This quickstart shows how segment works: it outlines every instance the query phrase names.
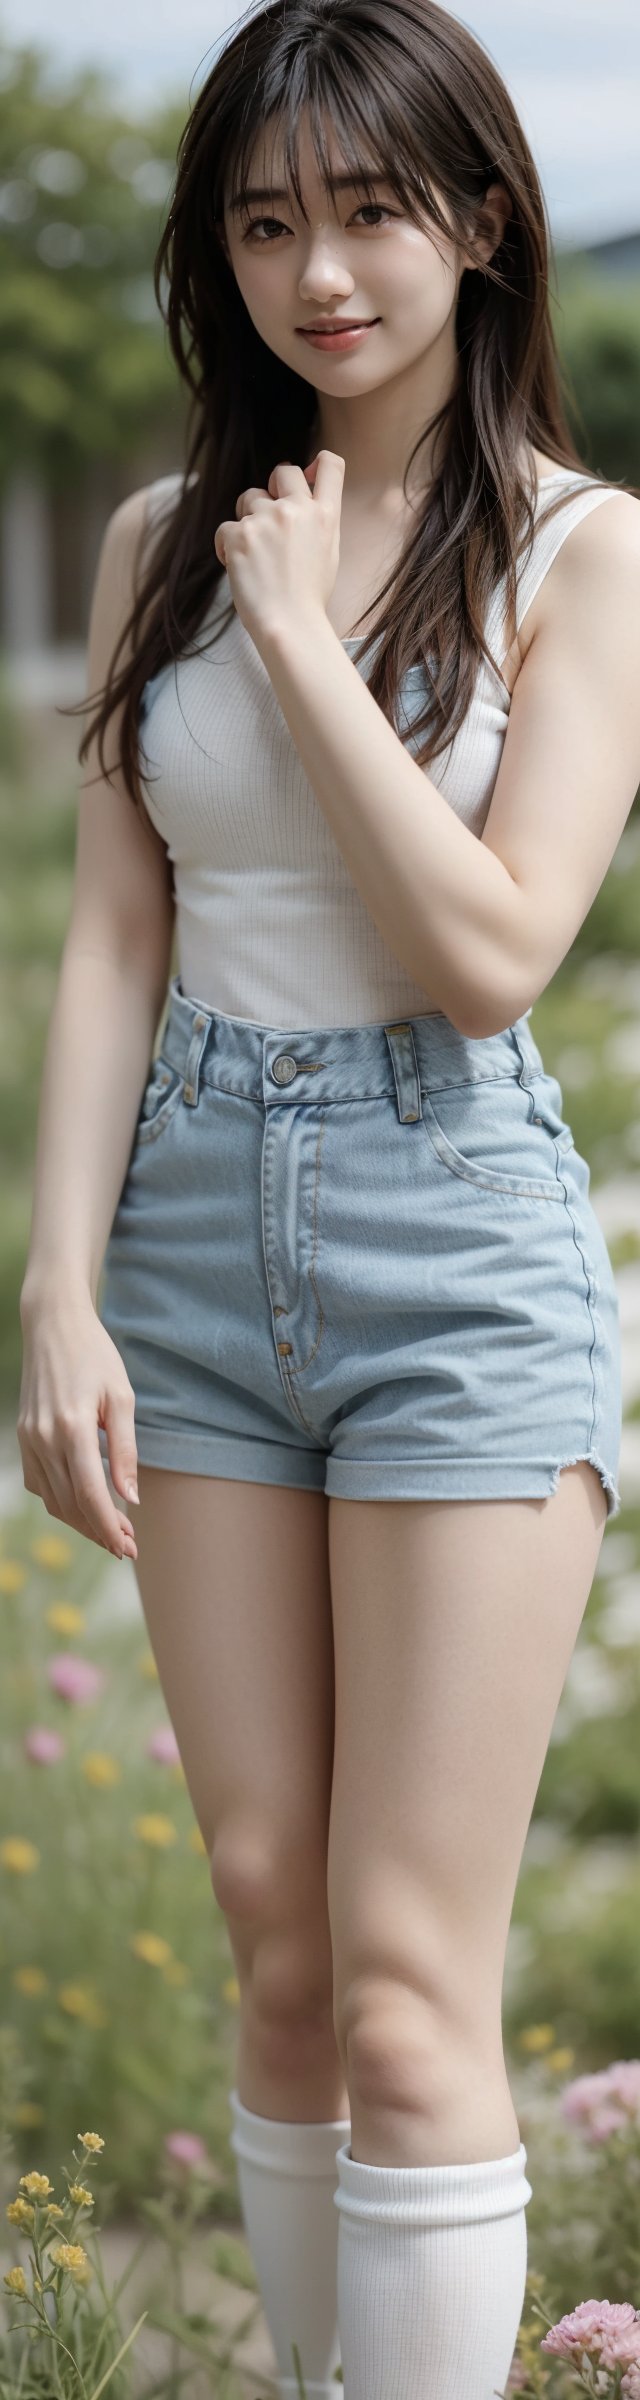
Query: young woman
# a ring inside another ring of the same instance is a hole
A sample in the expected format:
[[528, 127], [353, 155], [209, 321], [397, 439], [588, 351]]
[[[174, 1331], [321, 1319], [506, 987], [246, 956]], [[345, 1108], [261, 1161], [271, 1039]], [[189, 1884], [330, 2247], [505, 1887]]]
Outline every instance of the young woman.
[[[101, 695], [84, 737], [75, 891], [45, 1063], [32, 1233], [21, 1304], [26, 1354], [18, 1424], [26, 1484], [55, 1516], [135, 1563], [141, 1600], [240, 1977], [241, 2023], [232, 2123], [241, 2199], [284, 2396], [297, 2394], [296, 2344], [310, 2400], [328, 2400], [340, 2355], [349, 2400], [491, 2400], [507, 2381], [524, 2295], [529, 2181], [503, 2054], [500, 1991], [514, 1890], [550, 1732], [598, 1561], [605, 1519], [619, 1510], [620, 1364], [616, 1288], [581, 1157], [528, 1021], [603, 883], [640, 777], [638, 499], [582, 467], [564, 419], [549, 309], [544, 205], [531, 152], [500, 74], [465, 26], [431, 0], [280, 0], [241, 21], [216, 61], [186, 127], [157, 273], [175, 358], [194, 399], [185, 467], [117, 508], [103, 542], [90, 629], [90, 690]], [[175, 924], [180, 959], [156, 1056]]]

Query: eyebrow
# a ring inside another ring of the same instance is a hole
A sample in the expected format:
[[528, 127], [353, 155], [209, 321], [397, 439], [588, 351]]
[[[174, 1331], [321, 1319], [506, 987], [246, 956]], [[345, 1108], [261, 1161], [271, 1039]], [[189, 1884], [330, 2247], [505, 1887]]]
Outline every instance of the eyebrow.
[[[230, 213], [238, 213], [248, 204], [270, 201], [281, 201], [290, 202], [290, 195], [285, 188], [277, 187], [250, 187], [241, 192], [230, 204]], [[377, 169], [368, 171], [364, 170], [355, 177], [348, 173], [328, 178], [328, 187], [335, 192], [345, 189], [355, 189], [363, 185], [373, 186], [382, 182], [386, 182], [387, 178]]]

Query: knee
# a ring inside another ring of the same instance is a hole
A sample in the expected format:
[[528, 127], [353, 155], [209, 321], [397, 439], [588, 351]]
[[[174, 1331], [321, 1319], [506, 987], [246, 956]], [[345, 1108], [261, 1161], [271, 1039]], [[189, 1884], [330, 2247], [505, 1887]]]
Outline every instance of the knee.
[[217, 1902], [231, 1922], [233, 1946], [241, 1973], [243, 2011], [253, 2039], [265, 2064], [275, 2071], [290, 2063], [292, 2049], [316, 2048], [325, 2029], [333, 2043], [333, 1962], [325, 1891], [317, 1890], [306, 1859], [305, 1875], [259, 1838], [219, 1832], [211, 1856], [211, 1882]]
[[210, 1856], [210, 1875], [214, 1896], [225, 1916], [234, 1918], [247, 1927], [263, 1925], [277, 1916], [279, 1901], [278, 1887], [279, 1879], [275, 1848], [258, 1832], [225, 1824], [217, 1830]]
[[462, 2087], [468, 2074], [468, 2055], [454, 2016], [435, 1993], [420, 1992], [397, 1976], [362, 1977], [345, 1995], [335, 2032], [351, 2101], [364, 2108], [435, 2109], [450, 2101], [457, 2080]]

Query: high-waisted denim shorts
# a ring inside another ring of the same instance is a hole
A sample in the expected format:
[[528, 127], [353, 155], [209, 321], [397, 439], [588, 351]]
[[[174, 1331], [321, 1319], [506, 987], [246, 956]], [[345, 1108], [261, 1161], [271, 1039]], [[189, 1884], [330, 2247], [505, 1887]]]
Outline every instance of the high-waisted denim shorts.
[[150, 1069], [104, 1261], [97, 1309], [125, 1364], [135, 1395], [135, 1429], [139, 1462], [174, 1470], [298, 1487], [356, 1499], [544, 1498], [555, 1491], [562, 1466], [589, 1459], [603, 1482], [610, 1517], [622, 1506], [616, 1482], [621, 1438], [621, 1368], [618, 1301], [612, 1264], [589, 1193], [590, 1169], [576, 1148], [557, 1079], [546, 1073], [526, 1015], [490, 1038], [468, 1038], [437, 1010], [400, 1022], [280, 1030], [212, 1010], [186, 996], [174, 975], [161, 1045]]

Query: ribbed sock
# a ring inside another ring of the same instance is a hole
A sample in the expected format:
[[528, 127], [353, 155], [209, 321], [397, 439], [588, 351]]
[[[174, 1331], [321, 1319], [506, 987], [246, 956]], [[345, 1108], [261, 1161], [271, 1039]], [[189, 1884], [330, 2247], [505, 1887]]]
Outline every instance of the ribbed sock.
[[505, 2390], [523, 2307], [527, 2262], [526, 2204], [533, 2194], [525, 2174], [526, 2148], [489, 2162], [398, 2168], [353, 2161], [348, 2143], [337, 2152], [338, 2184], [334, 2202], [339, 2215], [337, 2294], [345, 2400], [490, 2400]]
[[342, 2386], [333, 2379], [340, 2360], [337, 2314], [337, 2255], [339, 2228], [334, 2202], [337, 2179], [336, 2157], [339, 2145], [350, 2138], [350, 2119], [304, 2123], [278, 2121], [250, 2112], [234, 2090], [229, 2096], [235, 2125], [229, 2140], [236, 2156], [243, 2219], [276, 2360], [280, 2400], [298, 2400], [299, 2391], [291, 2342], [296, 2341], [308, 2400], [340, 2400]]

